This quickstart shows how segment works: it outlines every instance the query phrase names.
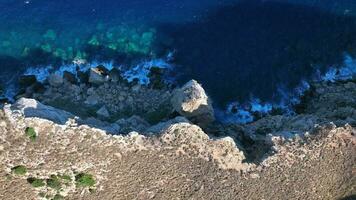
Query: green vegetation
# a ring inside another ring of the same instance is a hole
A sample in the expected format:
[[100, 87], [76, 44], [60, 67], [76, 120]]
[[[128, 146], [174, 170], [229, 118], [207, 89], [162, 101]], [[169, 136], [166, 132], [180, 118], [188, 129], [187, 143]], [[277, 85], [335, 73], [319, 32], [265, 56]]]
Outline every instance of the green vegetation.
[[44, 181], [45, 180], [30, 177], [30, 178], [27, 179], [27, 182], [31, 184], [32, 186], [36, 188], [45, 186], [46, 185]]
[[13, 174], [18, 175], [25, 175], [27, 171], [26, 167], [21, 165], [18, 166], [14, 167], [11, 169], [11, 170]]
[[91, 187], [95, 185], [95, 181], [92, 175], [91, 174], [81, 173], [77, 175], [76, 174], [75, 178], [77, 185], [81, 187]]
[[25, 131], [25, 135], [29, 138], [30, 138], [31, 141], [35, 141], [37, 137], [36, 130], [35, 132], [34, 128], [30, 127], [27, 127]]
[[60, 190], [62, 187], [61, 188], [61, 183], [58, 177], [54, 175], [51, 175], [49, 179], [46, 180], [47, 186], [51, 188], [56, 190]]

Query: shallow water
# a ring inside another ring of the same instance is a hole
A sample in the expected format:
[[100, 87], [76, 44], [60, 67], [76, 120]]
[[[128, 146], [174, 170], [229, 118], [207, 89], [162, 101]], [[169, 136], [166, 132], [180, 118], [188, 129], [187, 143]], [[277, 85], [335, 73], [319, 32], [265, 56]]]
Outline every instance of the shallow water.
[[128, 70], [144, 60], [154, 60], [167, 65], [159, 59], [171, 55], [170, 64], [175, 66], [174, 71], [175, 79], [181, 84], [193, 78], [201, 82], [213, 99], [216, 108], [225, 108], [229, 103], [238, 101], [242, 105], [247, 102], [280, 102], [286, 98], [292, 99], [296, 93], [294, 89], [304, 83], [320, 78], [320, 74], [324, 74], [333, 66], [342, 66], [345, 55], [356, 56], [356, 3], [352, 0], [335, 0], [319, 1], [313, 0], [263, 1], [215, 0], [129, 0], [79, 0], [75, 1], [63, 0], [59, 1], [41, 0], [1, 0], [0, 5], [0, 75], [2, 84], [10, 85], [16, 82], [16, 78], [30, 68], [41, 68], [52, 65], [55, 69], [77, 60], [85, 59], [90, 62], [112, 62], [114, 66], [126, 65]]

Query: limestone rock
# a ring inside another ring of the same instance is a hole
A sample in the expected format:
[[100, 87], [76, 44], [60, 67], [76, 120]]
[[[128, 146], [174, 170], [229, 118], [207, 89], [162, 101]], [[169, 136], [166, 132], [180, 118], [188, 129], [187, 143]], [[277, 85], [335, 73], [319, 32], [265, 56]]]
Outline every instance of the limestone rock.
[[181, 88], [175, 91], [171, 100], [172, 105], [175, 111], [176, 111], [183, 116], [199, 124], [205, 124], [211, 122], [215, 120], [214, 116], [214, 112], [209, 98], [200, 84], [196, 80], [192, 80], [187, 83]]
[[54, 87], [57, 87], [61, 86], [64, 82], [63, 78], [60, 76], [56, 74], [52, 74], [48, 77], [48, 81], [50, 85]]
[[11, 113], [13, 112], [17, 112], [21, 113], [24, 117], [36, 117], [46, 119], [54, 122], [60, 124], [64, 124], [70, 119], [74, 118], [74, 115], [65, 111], [48, 106], [41, 103], [33, 99], [23, 98], [21, 98], [14, 104], [12, 106], [8, 105], [5, 106], [4, 110]]

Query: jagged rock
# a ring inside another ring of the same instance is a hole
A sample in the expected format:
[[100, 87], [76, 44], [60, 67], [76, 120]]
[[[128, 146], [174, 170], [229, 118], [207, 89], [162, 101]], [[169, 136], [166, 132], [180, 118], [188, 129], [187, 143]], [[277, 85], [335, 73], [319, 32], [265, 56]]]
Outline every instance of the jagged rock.
[[110, 113], [109, 112], [105, 106], [102, 106], [96, 113], [99, 118], [108, 118], [110, 117]]
[[63, 77], [62, 77], [59, 75], [55, 74], [51, 74], [48, 78], [48, 81], [50, 85], [54, 87], [58, 87], [62, 85], [64, 82]]
[[64, 124], [70, 119], [74, 118], [74, 115], [65, 111], [51, 107], [52, 106], [47, 106], [33, 99], [24, 98], [20, 98], [16, 103], [11, 106], [12, 105], [6, 105], [4, 109], [6, 112], [10, 113], [17, 112], [21, 113], [24, 117], [36, 117], [46, 119], [54, 122], [60, 124]]
[[105, 71], [101, 68], [97, 67], [98, 68], [92, 68], [90, 69], [89, 78], [89, 83], [95, 84], [99, 85], [107, 81], [108, 79], [107, 71]]
[[76, 77], [73, 73], [66, 71], [64, 71], [63, 74], [63, 79], [67, 80], [68, 82], [73, 84], [77, 84], [77, 82], [78, 82]]
[[206, 124], [211, 122], [215, 120], [213, 108], [209, 99], [201, 85], [195, 80], [192, 80], [187, 83], [181, 88], [175, 91], [171, 100], [172, 105], [175, 111], [193, 121], [200, 124]]

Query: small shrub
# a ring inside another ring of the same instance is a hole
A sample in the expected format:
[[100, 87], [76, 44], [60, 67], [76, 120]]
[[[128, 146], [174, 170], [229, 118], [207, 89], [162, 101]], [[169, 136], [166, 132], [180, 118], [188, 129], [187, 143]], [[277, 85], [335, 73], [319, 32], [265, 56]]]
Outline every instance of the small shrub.
[[27, 170], [25, 166], [19, 165], [20, 166], [16, 166], [11, 169], [12, 173], [14, 173], [16, 175], [22, 175], [26, 174]]
[[44, 181], [45, 180], [34, 178], [30, 177], [32, 178], [28, 178], [27, 181], [29, 183], [34, 187], [36, 188], [45, 186], [46, 185]]
[[76, 174], [75, 178], [77, 185], [83, 187], [91, 187], [95, 185], [95, 181], [92, 175], [90, 174], [81, 173], [77, 175]]
[[31, 141], [35, 141], [37, 137], [36, 130], [35, 132], [34, 128], [30, 127], [27, 127], [25, 131], [26, 136], [30, 138]]

